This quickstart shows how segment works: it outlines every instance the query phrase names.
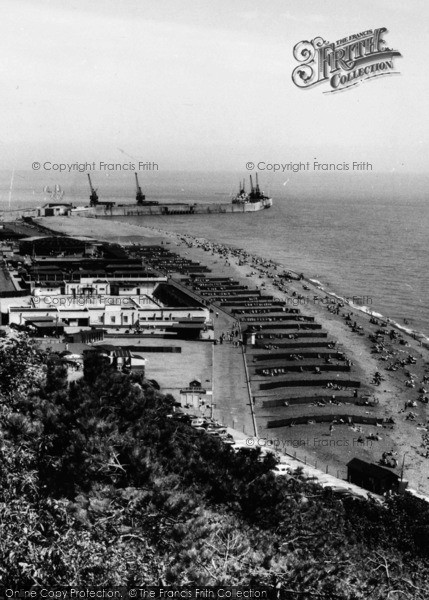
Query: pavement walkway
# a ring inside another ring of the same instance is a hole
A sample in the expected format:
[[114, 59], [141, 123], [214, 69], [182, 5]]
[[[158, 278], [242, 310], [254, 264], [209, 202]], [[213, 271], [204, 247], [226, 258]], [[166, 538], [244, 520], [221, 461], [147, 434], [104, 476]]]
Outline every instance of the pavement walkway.
[[[213, 401], [215, 405], [214, 414], [215, 418], [222, 423], [248, 435], [254, 435], [255, 433], [250, 403], [251, 399], [248, 386], [247, 377], [243, 356], [243, 350], [241, 346], [234, 346], [232, 342], [224, 341], [213, 346]], [[220, 309], [214, 308], [213, 315], [213, 320], [215, 339], [219, 340], [221, 334], [231, 330], [236, 323], [235, 319]]]

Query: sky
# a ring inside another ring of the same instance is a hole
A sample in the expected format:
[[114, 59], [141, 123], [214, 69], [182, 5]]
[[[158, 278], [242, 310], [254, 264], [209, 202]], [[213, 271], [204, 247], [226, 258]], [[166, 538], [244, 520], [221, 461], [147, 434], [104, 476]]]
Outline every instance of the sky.
[[[58, 163], [155, 161], [161, 170], [219, 170], [245, 171], [246, 161], [280, 163], [317, 160], [321, 162], [370, 161], [377, 172], [427, 173], [429, 152], [428, 115], [429, 78], [426, 69], [426, 45], [429, 38], [429, 5], [422, 0], [361, 1], [357, 4], [334, 0], [216, 0], [90, 0], [2, 0], [0, 27], [0, 169], [30, 169], [33, 161]], [[401, 75], [382, 77], [337, 94], [326, 94], [329, 83], [302, 90], [294, 85], [290, 76], [297, 63], [292, 55], [294, 44], [320, 36], [331, 42], [376, 27], [387, 27], [386, 44], [403, 55], [395, 60], [395, 68]]]

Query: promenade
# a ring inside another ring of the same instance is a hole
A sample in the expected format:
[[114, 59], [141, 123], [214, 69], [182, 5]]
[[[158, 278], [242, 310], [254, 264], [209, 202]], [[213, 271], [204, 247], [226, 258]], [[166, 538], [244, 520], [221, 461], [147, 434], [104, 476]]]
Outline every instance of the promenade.
[[[253, 436], [255, 432], [251, 411], [249, 391], [247, 380], [242, 347], [236, 346], [229, 340], [213, 345], [213, 400], [215, 405], [214, 416], [221, 422], [228, 426], [239, 430], [247, 435]], [[221, 335], [231, 330], [236, 323], [235, 319], [220, 309], [214, 309], [213, 318], [215, 339], [219, 340]]]

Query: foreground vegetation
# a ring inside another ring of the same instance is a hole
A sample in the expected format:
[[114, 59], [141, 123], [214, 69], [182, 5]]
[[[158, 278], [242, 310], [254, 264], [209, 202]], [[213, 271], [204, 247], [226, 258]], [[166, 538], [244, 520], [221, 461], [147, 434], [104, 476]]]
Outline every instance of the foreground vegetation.
[[86, 360], [83, 379], [68, 386], [65, 368], [57, 355], [42, 352], [22, 334], [0, 341], [0, 586], [54, 585], [264, 585], [297, 592], [312, 591], [320, 598], [359, 599], [427, 599], [429, 595], [429, 510], [425, 503], [407, 496], [390, 498], [385, 505], [349, 499], [339, 500], [329, 491], [303, 481], [298, 471], [295, 477], [275, 477], [271, 471], [275, 460], [269, 456], [262, 460], [257, 451], [235, 453], [212, 436], [201, 436], [187, 425], [168, 418], [175, 400], [156, 391], [138, 375], [113, 372], [97, 353]]

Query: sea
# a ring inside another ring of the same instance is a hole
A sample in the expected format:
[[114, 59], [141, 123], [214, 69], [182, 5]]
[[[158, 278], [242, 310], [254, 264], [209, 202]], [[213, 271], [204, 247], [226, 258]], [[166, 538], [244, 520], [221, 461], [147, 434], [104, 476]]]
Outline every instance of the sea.
[[[181, 233], [244, 249], [249, 252], [272, 260], [315, 281], [327, 291], [348, 299], [360, 309], [389, 318], [405, 329], [429, 338], [429, 205], [428, 200], [429, 176], [418, 174], [359, 172], [332, 172], [264, 173], [259, 174], [261, 188], [273, 198], [273, 208], [256, 213], [236, 214], [139, 217], [121, 217], [122, 221]], [[140, 184], [148, 200], [171, 202], [229, 202], [238, 189], [240, 180], [254, 173], [152, 171], [139, 173]], [[52, 172], [0, 171], [0, 210], [39, 206], [52, 200], [51, 193], [58, 184], [64, 194], [63, 201], [81, 205], [88, 204], [89, 191], [86, 173], [64, 173]], [[100, 199], [125, 203], [135, 201], [134, 173], [130, 171], [90, 173]]]

